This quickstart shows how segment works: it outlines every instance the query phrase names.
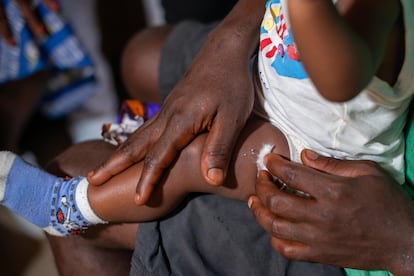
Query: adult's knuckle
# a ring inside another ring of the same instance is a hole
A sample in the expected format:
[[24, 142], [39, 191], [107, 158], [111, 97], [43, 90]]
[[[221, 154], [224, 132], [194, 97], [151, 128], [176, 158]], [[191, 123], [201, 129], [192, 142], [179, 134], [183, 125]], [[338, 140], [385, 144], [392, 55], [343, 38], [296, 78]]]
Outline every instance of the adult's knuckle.
[[376, 174], [379, 172], [377, 171], [382, 171], [382, 170], [378, 164], [378, 163], [375, 162], [371, 160], [363, 160], [365, 161], [361, 161], [360, 169], [365, 172], [371, 174]]
[[106, 171], [107, 166], [108, 168], [108, 163], [106, 162], [104, 162], [98, 165], [98, 170]]
[[291, 260], [296, 259], [297, 259], [297, 252], [293, 246], [289, 244], [285, 244], [279, 247], [279, 253], [284, 257]]
[[303, 239], [309, 241], [316, 242], [320, 240], [320, 232], [316, 230], [311, 227], [303, 227], [307, 230], [305, 231], [304, 232]]
[[283, 172], [283, 177], [282, 179], [285, 183], [290, 184], [295, 183], [297, 179], [298, 175], [296, 169], [293, 169], [295, 168], [288, 166], [290, 167], [286, 167]]
[[290, 205], [287, 201], [282, 199], [278, 196], [272, 192], [269, 192], [268, 196], [267, 197], [267, 205], [270, 210], [280, 212], [278, 213], [283, 213], [287, 211], [290, 207]]
[[321, 169], [326, 170], [336, 170], [340, 164], [337, 159], [331, 158], [324, 158], [320, 161], [319, 165]]
[[342, 184], [338, 184], [331, 188], [327, 189], [329, 197], [333, 202], [340, 202], [343, 196], [343, 193]]
[[216, 159], [221, 160], [226, 160], [227, 158], [227, 147], [225, 144], [221, 144], [217, 143], [216, 144], [208, 146], [207, 149], [207, 155]]
[[266, 212], [263, 208], [259, 207], [251, 209], [253, 210], [253, 215], [258, 222], [262, 222], [260, 223], [263, 227], [267, 228], [269, 227], [268, 224], [267, 216]]
[[129, 140], [127, 140], [117, 149], [119, 150], [117, 150], [120, 155], [124, 157], [130, 157], [132, 156], [134, 151], [134, 147], [135, 147], [133, 142]]
[[[242, 116], [234, 116], [233, 114], [231, 121], [229, 122], [233, 129], [241, 129], [244, 125], [245, 127], [246, 119], [247, 119], [246, 116], [240, 115]], [[239, 112], [237, 113], [242, 113], [240, 112]]]
[[151, 152], [150, 152], [146, 154], [144, 158], [144, 164], [145, 168], [150, 169], [150, 170], [154, 169], [158, 167], [159, 162], [156, 156]]
[[263, 215], [263, 213], [261, 208], [255, 208], [251, 209], [253, 210], [253, 215], [256, 219], [260, 219]]
[[282, 231], [280, 223], [277, 219], [273, 217], [271, 221], [271, 233], [273, 236], [280, 237], [282, 236]]

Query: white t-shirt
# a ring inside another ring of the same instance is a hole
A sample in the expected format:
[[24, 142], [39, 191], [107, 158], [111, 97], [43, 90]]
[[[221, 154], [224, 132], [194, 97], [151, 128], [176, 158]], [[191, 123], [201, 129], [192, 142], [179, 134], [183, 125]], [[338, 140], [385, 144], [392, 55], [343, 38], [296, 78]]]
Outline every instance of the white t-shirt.
[[[393, 174], [399, 183], [404, 183], [404, 139], [403, 130], [408, 112], [408, 108], [414, 92], [414, 9], [413, 0], [401, 0], [404, 11], [404, 20], [406, 32], [406, 49], [404, 63], [396, 84], [393, 87], [375, 76], [366, 89], [353, 99], [344, 103], [333, 103], [326, 100], [320, 95], [308, 77], [301, 63], [295, 47], [287, 15], [286, 0], [269, 0], [266, 5], [266, 10], [260, 30], [260, 49], [258, 55], [258, 68], [262, 86], [264, 101], [264, 108], [272, 123], [284, 132], [287, 137], [290, 147], [292, 160], [300, 161], [299, 154], [302, 149], [307, 148], [313, 149], [321, 154], [346, 159], [366, 159], [376, 161]], [[329, 77], [328, 71], [325, 77]]]

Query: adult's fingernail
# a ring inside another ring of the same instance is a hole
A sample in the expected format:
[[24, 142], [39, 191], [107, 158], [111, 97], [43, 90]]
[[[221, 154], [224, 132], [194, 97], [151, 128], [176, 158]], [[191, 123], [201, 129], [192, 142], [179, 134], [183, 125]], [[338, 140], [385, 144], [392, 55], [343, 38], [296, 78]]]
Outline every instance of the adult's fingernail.
[[251, 208], [253, 204], [253, 199], [250, 197], [249, 196], [248, 203], [248, 207]]
[[311, 150], [306, 150], [305, 153], [306, 157], [311, 160], [315, 160], [320, 156], [317, 153]]
[[135, 204], [140, 205], [141, 205], [141, 195], [137, 193], [135, 196], [134, 201], [135, 199]]
[[222, 181], [224, 177], [224, 175], [223, 170], [216, 168], [212, 168], [208, 170], [207, 177], [211, 180], [212, 184], [220, 184]]

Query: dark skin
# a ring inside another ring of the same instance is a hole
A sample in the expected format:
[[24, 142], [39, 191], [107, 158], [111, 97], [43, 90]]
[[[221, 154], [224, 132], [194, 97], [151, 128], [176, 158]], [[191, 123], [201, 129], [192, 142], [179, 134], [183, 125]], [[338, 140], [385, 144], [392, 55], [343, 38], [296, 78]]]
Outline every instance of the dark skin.
[[[252, 110], [254, 97], [248, 65], [249, 58], [257, 44], [257, 28], [263, 13], [262, 1], [239, 1], [231, 13], [223, 21], [221, 27], [213, 32], [181, 80], [168, 96], [158, 114], [130, 137], [107, 161], [87, 176], [92, 185], [99, 185], [139, 161], [144, 159], [145, 165], [137, 186], [136, 204], [143, 204], [147, 202], [159, 179], [181, 150], [185, 147], [199, 134], [208, 131], [208, 136], [201, 158], [201, 171], [207, 182], [212, 185], [222, 185], [226, 175], [229, 162], [236, 139]], [[398, 0], [388, 0], [373, 10], [371, 1], [339, 0], [336, 7], [329, 1], [290, 1], [290, 17], [298, 48], [304, 66], [319, 92], [329, 100], [341, 102], [354, 98], [376, 75], [392, 85], [396, 80], [402, 65], [404, 47], [401, 8]], [[309, 21], [317, 16], [318, 33], [309, 35]], [[234, 28], [234, 40], [220, 34], [228, 25]], [[370, 25], [360, 18], [359, 14], [370, 13]], [[216, 49], [230, 49], [226, 54]], [[379, 25], [384, 32], [375, 32]], [[331, 77], [325, 78], [326, 72], [330, 72]], [[235, 43], [239, 46], [234, 52]], [[230, 47], [225, 43], [232, 43]]]
[[[248, 196], [254, 193], [254, 185], [257, 174], [257, 155], [264, 144], [275, 145], [275, 152], [288, 156], [287, 143], [282, 133], [269, 123], [253, 116], [247, 123], [238, 139], [234, 155], [229, 167], [229, 172], [225, 185], [217, 187], [208, 185], [202, 176], [199, 165], [193, 160], [199, 160], [202, 147], [205, 143], [206, 135], [200, 135], [189, 144], [180, 154], [156, 188], [148, 204], [138, 206], [134, 202], [133, 192], [136, 185], [135, 179], [142, 173], [143, 163], [138, 163], [112, 178], [103, 185], [97, 186], [89, 185], [87, 190], [89, 203], [95, 214], [104, 220], [112, 223], [141, 222], [158, 219], [171, 213], [183, 200], [189, 193], [196, 192], [216, 194], [229, 198], [247, 201]], [[75, 145], [58, 156], [48, 168], [57, 168], [69, 175], [75, 176], [82, 172], [84, 168], [103, 160], [101, 151], [106, 153], [109, 147], [104, 141], [86, 141], [86, 142]]]
[[[136, 202], [141, 205], [146, 202], [165, 169], [169, 167], [180, 151], [184, 148], [200, 133], [208, 132], [207, 140], [201, 156], [201, 171], [208, 184], [221, 185], [226, 175], [233, 148], [238, 135], [249, 117], [253, 107], [254, 94], [248, 63], [250, 56], [254, 53], [257, 43], [257, 31], [263, 12], [264, 0], [241, 0], [219, 26], [210, 35], [203, 47], [186, 73], [165, 101], [159, 113], [143, 127], [132, 135], [111, 157], [96, 170], [87, 176], [91, 184], [99, 185], [139, 161], [144, 160], [143, 172], [138, 182]], [[237, 46], [238, 51], [233, 50]]]
[[[104, 231], [90, 233], [91, 238], [83, 236], [79, 237], [60, 238], [50, 237], [52, 247], [59, 270], [62, 275], [84, 274], [93, 271], [101, 275], [127, 275], [128, 267], [117, 268], [110, 264], [117, 259], [122, 259], [123, 261], [117, 263], [128, 264], [131, 258], [121, 254], [119, 249], [129, 248], [134, 245], [134, 234], [130, 235], [138, 225], [124, 225], [111, 225], [102, 227]], [[224, 72], [228, 71], [228, 66], [231, 62], [226, 63], [220, 60], [223, 58], [217, 52], [214, 60], [210, 57], [209, 51], [217, 49], [217, 43], [221, 40], [220, 36], [227, 36], [226, 33], [233, 32], [233, 28], [240, 29], [239, 36], [233, 36], [232, 39], [242, 39], [247, 38], [247, 46], [243, 46], [243, 43], [234, 42], [226, 47], [231, 49], [225, 49], [224, 45], [220, 45], [223, 51], [231, 51], [232, 55], [227, 55], [229, 59], [239, 60], [241, 55], [245, 55], [246, 64], [234, 73], [238, 80], [246, 85], [239, 84], [243, 88], [250, 88], [250, 73], [247, 65], [247, 61], [250, 55], [249, 51], [254, 52], [256, 42], [251, 42], [248, 40], [257, 41], [257, 28], [246, 29], [250, 26], [243, 20], [249, 18], [244, 15], [249, 12], [250, 4], [248, 4], [245, 11], [239, 8], [237, 12], [242, 12], [241, 16], [234, 16], [225, 24], [221, 25], [222, 30], [217, 30], [215, 34], [216, 38], [211, 37], [211, 41], [199, 56], [199, 61], [197, 66], [193, 66], [193, 73], [190, 74], [191, 78], [187, 75], [186, 81], [190, 81], [193, 79], [198, 79], [209, 85], [207, 88], [213, 87], [215, 74], [220, 75]], [[131, 95], [137, 94], [133, 90], [142, 87], [142, 82], [138, 83], [140, 79], [154, 79], [153, 76], [138, 78], [134, 77], [132, 73], [139, 68], [134, 65], [129, 66], [127, 62], [123, 62], [123, 72], [127, 72], [131, 73], [131, 77], [124, 75], [124, 79]], [[188, 120], [191, 116], [184, 112], [182, 114], [177, 112], [177, 120], [183, 120], [188, 123], [182, 127], [188, 126], [191, 130], [193, 127]], [[223, 85], [217, 84], [214, 90], [218, 91], [230, 91], [233, 84]], [[79, 254], [76, 261], [64, 249], [74, 250], [80, 246], [83, 250], [76, 250]], [[124, 57], [124, 61], [136, 60], [131, 56], [129, 49], [134, 49], [133, 45], [129, 45], [132, 47], [127, 47]], [[254, 26], [258, 26], [262, 15], [263, 5], [264, 1], [260, 1], [260, 13], [257, 13], [257, 21]], [[222, 92], [223, 96], [210, 106], [213, 108], [218, 108], [219, 101], [223, 99], [227, 92]], [[238, 52], [233, 50], [233, 46], [238, 44], [247, 50]], [[181, 84], [181, 87], [186, 87], [187, 90], [196, 96], [193, 92], [194, 88], [190, 85]], [[247, 113], [242, 116], [246, 121], [247, 119], [251, 103], [247, 102]], [[89, 262], [83, 260], [96, 259], [102, 260], [103, 263]], [[245, 28], [237, 24], [238, 20], [244, 21]], [[152, 101], [158, 101], [159, 95], [154, 98], [146, 98]], [[195, 102], [197, 99], [187, 98], [188, 102]], [[153, 69], [150, 72], [146, 71], [146, 75], [151, 73], [156, 74]], [[227, 110], [226, 114], [232, 113], [232, 110]], [[159, 56], [157, 53], [155, 59], [150, 60], [155, 61]], [[202, 75], [199, 77], [195, 76], [198, 72]], [[208, 97], [200, 95], [200, 99]], [[242, 128], [243, 123], [236, 127]], [[159, 36], [153, 40], [159, 41]], [[232, 96], [229, 93], [229, 97], [228, 103]], [[149, 49], [154, 49], [154, 45], [152, 45]], [[238, 81], [233, 83], [239, 86]], [[89, 166], [84, 169], [93, 169]], [[152, 66], [149, 68], [157, 68], [157, 66]], [[175, 107], [182, 109], [181, 105]], [[206, 96], [207, 95], [209, 91], [205, 91]], [[138, 45], [143, 45], [141, 41]], [[147, 70], [149, 66], [144, 66]], [[206, 110], [207, 114], [211, 110]], [[138, 74], [140, 77], [145, 75]], [[242, 76], [237, 77], [238, 73]], [[205, 79], [206, 74], [209, 78]], [[216, 116], [225, 118], [225, 116]], [[236, 103], [233, 99], [232, 103]], [[213, 109], [212, 113], [216, 113]], [[147, 43], [149, 38], [146, 38]], [[255, 37], [251, 39], [250, 36]]]
[[[390, 34], [393, 37], [399, 38], [396, 43], [390, 43], [384, 48], [387, 53], [385, 57], [382, 64], [378, 65], [377, 72], [378, 76], [381, 76], [385, 80], [387, 80], [390, 84], [394, 83], [397, 76], [401, 67], [401, 54], [404, 51], [399, 51], [404, 48], [403, 38], [401, 41], [401, 33], [396, 26]], [[175, 121], [171, 121], [162, 123], [158, 122], [158, 124], [152, 123], [151, 129], [148, 129], [141, 133], [147, 134], [152, 134], [143, 140], [139, 139], [139, 134], [134, 138], [140, 142], [146, 142], [152, 145], [158, 145], [156, 140], [160, 137], [165, 137], [164, 143], [170, 143], [169, 139], [167, 139], [168, 135], [174, 134], [173, 137], [177, 137], [177, 135], [182, 135], [178, 132], [183, 131], [184, 135], [191, 138], [194, 135], [193, 130], [201, 130], [198, 128], [192, 128], [192, 122], [188, 122], [184, 123], [180, 120]], [[98, 184], [100, 183], [99, 174], [103, 179], [110, 178], [114, 174], [120, 171], [122, 171], [125, 164], [129, 166], [144, 156], [146, 154], [141, 152], [137, 155], [128, 151], [136, 146], [131, 144], [121, 150], [116, 154], [119, 157], [115, 158], [111, 157], [112, 161], [106, 163], [103, 167], [101, 173], [97, 172], [96, 178], [89, 177], [91, 180], [95, 180]], [[302, 172], [302, 170], [306, 172], [315, 179], [319, 179], [321, 183], [326, 183], [326, 185], [322, 185], [318, 186], [321, 194], [330, 192], [328, 191], [334, 192], [340, 185], [332, 185], [328, 182], [335, 180], [334, 184], [335, 183], [340, 183], [347, 184], [353, 180], [357, 182], [362, 180], [357, 176], [350, 175], [349, 179], [341, 176], [343, 173], [342, 169], [335, 168], [330, 171], [332, 178], [326, 179], [319, 171], [307, 168], [308, 167], [297, 167], [298, 172]], [[168, 164], [166, 156], [155, 157], [150, 154], [147, 161], [147, 169], [156, 175], [151, 177], [155, 179], [157, 174], [161, 175], [163, 168], [167, 168]], [[338, 257], [334, 262], [340, 264], [342, 260], [345, 267], [350, 264], [349, 259], [349, 255], [356, 256], [355, 252], [359, 252], [358, 250], [351, 246], [343, 248], [343, 251], [349, 253], [348, 258], [344, 254]], [[319, 255], [316, 254], [312, 256], [291, 256], [294, 257], [308, 259], [310, 259], [324, 263], [325, 262], [333, 262], [331, 256], [322, 255], [320, 252]], [[367, 169], [364, 165], [364, 162], [354, 161], [355, 163], [350, 162], [346, 162], [343, 166], [343, 170], [355, 171], [355, 167], [361, 167], [359, 168], [362, 172]], [[261, 213], [260, 217], [266, 221], [269, 221], [268, 218], [272, 218], [270, 208], [265, 200], [265, 196], [258, 194], [266, 204], [261, 206], [266, 208]], [[370, 179], [378, 179], [378, 174], [383, 175], [382, 171], [378, 167], [374, 166], [371, 170], [369, 170], [363, 180]], [[361, 258], [361, 260], [356, 262], [361, 262], [356, 266], [360, 268], [371, 268], [380, 263], [380, 260], [373, 261], [370, 263], [368, 259]], [[361, 223], [360, 225], [361, 229], [367, 229], [370, 227], [371, 221], [370, 221], [374, 215], [370, 216], [368, 221], [367, 219], [362, 217], [362, 214], [358, 213], [357, 212], [356, 216]], [[316, 232], [321, 231], [320, 236], [329, 234], [329, 232], [333, 226], [329, 225], [325, 228], [321, 227], [310, 229], [313, 231], [307, 234], [310, 235], [318, 235]], [[411, 224], [412, 218], [411, 216], [402, 216], [399, 225], [406, 228], [406, 233], [411, 232], [411, 227], [406, 227]], [[391, 179], [387, 178], [382, 178], [382, 183], [381, 188], [376, 187], [383, 191], [387, 192], [394, 183]], [[176, 118], [180, 118], [184, 120], [190, 120], [194, 117], [188, 115], [184, 116], [181, 112], [184, 105], [180, 104], [177, 109], [178, 114], [172, 114]], [[330, 210], [337, 210], [338, 203], [331, 198], [326, 198], [326, 201], [322, 202], [327, 206], [331, 206]], [[342, 232], [341, 237], [352, 236], [354, 229], [348, 228], [339, 228], [338, 231]], [[395, 197], [395, 201], [390, 202], [390, 204], [398, 205], [397, 201], [402, 200], [406, 200], [402, 193], [394, 193]], [[173, 149], [172, 153], [178, 152], [183, 144], [179, 143], [181, 140], [174, 139], [176, 140], [172, 140], [173, 146], [178, 146]], [[372, 214], [377, 214], [385, 220], [390, 215], [394, 218], [394, 213], [378, 214], [378, 209], [377, 211], [374, 207], [372, 210]], [[170, 125], [178, 122], [180, 123], [178, 128], [174, 127], [166, 133], [163, 132], [163, 127]], [[289, 247], [290, 243], [285, 243], [278, 249], [286, 255], [286, 252], [290, 252]], [[195, 69], [186, 75], [186, 81], [198, 80], [196, 77], [192, 78], [193, 74], [197, 71]], [[215, 124], [218, 128], [211, 128], [210, 131], [224, 132], [222, 129], [220, 131], [220, 125], [214, 120], [209, 122]], [[392, 243], [387, 243], [383, 245], [387, 248], [386, 252], [393, 250], [394, 246]], [[364, 187], [356, 185], [355, 184], [353, 192], [358, 194]], [[224, 145], [221, 146], [225, 148], [224, 152], [231, 152], [231, 147]], [[319, 210], [323, 210], [321, 201], [315, 201], [314, 205], [322, 207]], [[391, 269], [394, 265], [389, 264], [391, 261], [388, 260], [389, 267], [392, 272], [399, 273], [395, 269]], [[400, 238], [405, 241], [409, 240], [407, 235], [402, 235]], [[169, 120], [171, 117], [159, 117], [158, 120]], [[395, 59], [391, 56], [388, 53], [397, 54], [399, 58]], [[365, 203], [372, 204], [377, 200], [373, 199]], [[231, 107], [223, 105], [221, 111]], [[366, 199], [357, 198], [352, 199], [355, 201], [359, 200], [363, 201]], [[290, 163], [284, 165], [279, 163], [280, 166], [285, 166], [286, 169]], [[412, 252], [412, 248], [407, 248], [406, 252]], [[390, 66], [385, 66], [385, 63], [391, 61]], [[395, 26], [402, 21], [396, 20]], [[295, 225], [298, 227], [304, 226], [306, 224]], [[335, 243], [334, 238], [330, 238], [334, 245]], [[326, 246], [322, 241], [320, 247]], [[338, 212], [337, 215], [342, 217], [342, 213]], [[158, 144], [160, 148], [166, 144]], [[355, 237], [354, 240], [355, 241], [361, 238], [359, 237]], [[181, 125], [186, 125], [191, 127], [186, 128]], [[377, 196], [382, 195], [382, 193], [376, 193]], [[368, 267], [364, 267], [365, 262], [363, 261], [367, 261], [366, 266]], [[389, 13], [393, 16], [395, 16], [395, 13]], [[327, 224], [333, 224], [333, 222], [327, 222]], [[145, 140], [146, 139], [153, 139], [153, 141]], [[249, 89], [244, 89], [243, 91], [249, 91]], [[149, 184], [150, 190], [153, 186]], [[177, 91], [175, 95], [180, 95]], [[231, 118], [234, 118], [234, 114], [232, 114]], [[107, 172], [102, 172], [106, 168]], [[254, 206], [255, 201], [253, 201], [252, 206]], [[319, 245], [314, 245], [316, 249]], [[183, 83], [182, 88], [186, 87]], [[337, 178], [333, 176], [338, 174]], [[350, 242], [350, 245], [353, 245], [353, 242]], [[205, 82], [205, 78], [201, 80]], [[341, 256], [345, 257], [341, 260]], [[214, 113], [209, 114], [216, 114], [216, 112], [212, 112]], [[222, 178], [219, 175], [218, 179]], [[213, 67], [216, 69], [221, 69], [219, 68]], [[228, 130], [226, 127], [226, 131], [232, 131]], [[184, 129], [188, 131], [188, 132], [182, 130]], [[374, 240], [373, 243], [378, 241]], [[208, 93], [204, 94], [208, 96]], [[221, 124], [221, 128], [224, 126]], [[338, 240], [344, 240], [338, 238]], [[214, 97], [212, 99], [214, 102]], [[189, 114], [194, 114], [190, 112]], [[378, 267], [383, 267], [382, 265]], [[397, 51], [393, 50], [397, 49]], [[388, 69], [392, 68], [392, 70]], [[233, 102], [229, 101], [233, 104]], [[158, 157], [158, 161], [156, 160]], [[262, 225], [264, 226], [264, 222]], [[321, 222], [318, 223], [322, 224]]]
[[369, 161], [346, 161], [323, 157], [306, 149], [302, 154], [303, 165], [290, 162], [281, 156], [274, 154], [267, 155], [265, 162], [271, 174], [277, 177], [291, 187], [311, 194], [313, 198], [309, 199], [301, 198], [281, 191], [271, 180], [269, 173], [261, 170], [256, 185], [257, 196], [250, 197], [249, 205], [255, 218], [269, 234], [272, 247], [286, 257], [291, 259], [318, 262], [345, 267], [365, 269], [382, 269], [390, 271], [395, 275], [411, 275], [414, 270], [412, 259], [414, 252], [414, 242], [412, 235], [414, 228], [414, 203], [407, 197], [402, 188], [377, 165]]
[[153, 27], [144, 30], [136, 34], [129, 42], [123, 51], [121, 62], [121, 66], [123, 81], [131, 98], [138, 99], [143, 102], [162, 103], [161, 95], [158, 86], [158, 69], [163, 45], [166, 38], [173, 27], [169, 25], [163, 25], [165, 26]]
[[[281, 179], [289, 186], [312, 194], [312, 199], [299, 198], [282, 192], [271, 182], [268, 173], [260, 172], [256, 185], [257, 196], [250, 197], [249, 204], [256, 219], [270, 235], [270, 242], [275, 249], [287, 258], [337, 265], [343, 267], [353, 267], [363, 269], [386, 269], [397, 275], [411, 275], [414, 270], [410, 257], [414, 252], [413, 244], [411, 236], [414, 224], [414, 208], [413, 204], [398, 185], [375, 164], [368, 161], [342, 161], [315, 155], [306, 150], [302, 155], [303, 165], [295, 164], [277, 155], [269, 155], [267, 161], [270, 172]], [[391, 28], [388, 40], [383, 49], [384, 55], [382, 62], [378, 65], [376, 75], [391, 85], [395, 83], [400, 72], [405, 51], [403, 19], [401, 11]], [[344, 8], [354, 1], [341, 1]], [[388, 220], [392, 227], [384, 227]], [[352, 91], [348, 97], [353, 97]], [[331, 100], [341, 100], [339, 97]], [[354, 257], [357, 251], [358, 258]]]
[[[86, 234], [77, 236], [61, 237], [47, 235], [55, 260], [56, 265], [60, 275], [101, 275], [105, 276], [122, 275], [129, 275], [129, 269], [136, 233], [138, 226], [137, 224], [116, 224], [96, 226], [88, 230]], [[100, 141], [89, 143], [88, 147], [82, 147], [82, 155], [77, 152], [78, 147], [72, 147], [63, 152], [52, 161], [48, 165], [46, 169], [51, 173], [62, 177], [70, 175], [84, 175], [91, 169], [110, 156], [114, 152], [114, 147], [110, 144]], [[75, 254], [68, 254], [68, 252], [78, 252]]]
[[28, 123], [35, 112], [37, 107], [37, 104], [41, 98], [45, 89], [45, 83], [48, 76], [47, 72], [39, 72], [23, 79], [0, 84], [0, 132], [5, 134], [0, 139], [0, 145], [2, 149], [8, 149], [16, 152], [20, 152], [19, 142], [21, 141], [23, 133]]
[[[204, 182], [198, 164], [193, 161], [199, 159], [207, 135], [200, 135], [183, 150], [163, 180], [162, 185], [158, 185], [147, 205], [138, 206], [134, 203], [133, 194], [135, 187], [135, 180], [142, 171], [143, 164], [139, 163], [109, 180], [105, 185], [88, 187], [88, 199], [94, 211], [99, 217], [112, 222], [131, 222], [151, 220], [169, 214], [182, 200], [190, 192], [197, 192], [216, 193], [222, 196], [246, 201], [249, 195], [254, 192], [254, 183], [257, 173], [256, 162], [257, 154], [264, 143], [277, 145], [278, 154], [288, 155], [287, 144], [282, 133], [265, 121], [252, 118], [246, 125], [238, 139], [238, 144], [230, 166], [228, 178], [225, 185], [218, 187], [213, 187]], [[130, 257], [128, 249], [134, 249], [134, 239], [136, 234], [137, 224], [112, 224], [90, 228], [84, 236], [71, 236], [67, 238], [49, 236], [59, 271], [63, 275], [68, 275], [90, 273], [99, 273], [99, 275], [127, 275]], [[48, 166], [48, 171], [56, 175], [83, 175], [86, 171], [106, 158], [114, 151], [115, 147], [103, 141], [88, 141], [73, 146], [56, 157]], [[73, 250], [80, 251], [75, 257], [67, 253]], [[99, 263], [85, 261], [89, 259], [97, 259]], [[108, 268], [105, 264], [115, 262], [118, 266], [110, 265]]]
[[[293, 34], [295, 38], [295, 43], [300, 54], [300, 58], [310, 78], [320, 94], [329, 101], [342, 102], [347, 101], [358, 95], [369, 83], [375, 75], [393, 85], [393, 80], [387, 77], [391, 73], [399, 73], [401, 67], [404, 39], [403, 32], [401, 3], [397, 0], [383, 0], [380, 5], [376, 5], [376, 1], [368, 0], [338, 0], [335, 6], [332, 1], [318, 0], [313, 1], [301, 0], [289, 0], [289, 17]], [[397, 71], [392, 71], [396, 68], [384, 68], [385, 63], [384, 59], [397, 66]], [[390, 40], [390, 35], [395, 35], [396, 31], [403, 35]], [[310, 28], [309, 22], [313, 22]], [[392, 49], [388, 47], [400, 47]], [[328, 71], [330, 77], [326, 77]]]

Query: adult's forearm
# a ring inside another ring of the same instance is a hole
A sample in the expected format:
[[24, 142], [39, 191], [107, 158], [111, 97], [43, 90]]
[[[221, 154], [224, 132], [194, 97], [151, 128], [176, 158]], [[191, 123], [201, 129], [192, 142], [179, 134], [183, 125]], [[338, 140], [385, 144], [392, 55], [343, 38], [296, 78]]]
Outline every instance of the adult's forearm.
[[204, 46], [205, 48], [210, 47], [215, 47], [222, 52], [223, 50], [227, 50], [231, 56], [241, 58], [249, 57], [256, 51], [259, 40], [259, 27], [265, 11], [265, 0], [239, 0], [238, 2], [231, 11], [216, 28], [216, 29], [211, 32]]

